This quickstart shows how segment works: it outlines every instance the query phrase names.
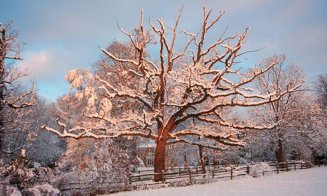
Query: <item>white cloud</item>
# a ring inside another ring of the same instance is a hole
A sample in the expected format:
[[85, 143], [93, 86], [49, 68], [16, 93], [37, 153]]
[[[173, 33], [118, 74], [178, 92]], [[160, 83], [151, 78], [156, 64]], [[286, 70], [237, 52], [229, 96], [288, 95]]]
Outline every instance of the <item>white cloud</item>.
[[68, 92], [67, 90], [68, 86], [64, 80], [65, 74], [70, 70], [74, 68], [74, 56], [69, 53], [66, 49], [58, 47], [54, 47], [39, 51], [34, 51], [26, 52], [23, 57], [25, 59], [17, 64], [17, 69], [21, 70], [30, 74], [28, 78], [24, 78], [23, 81], [25, 81], [31, 78], [37, 82], [38, 91], [41, 96], [45, 97], [49, 100], [54, 101], [56, 97]]
[[31, 51], [24, 54], [24, 60], [20, 62], [16, 67], [21, 70], [26, 71], [34, 78], [38, 81], [44, 82], [59, 80], [63, 80], [64, 74], [74, 67], [73, 60], [73, 56], [66, 50], [62, 48], [50, 48], [39, 51]]
[[23, 61], [16, 66], [21, 70], [25, 72], [27, 72], [34, 76], [38, 76], [39, 77], [43, 75], [47, 65], [49, 66], [48, 60], [49, 62], [49, 55], [44, 51], [40, 51], [42, 52], [31, 52], [27, 55], [25, 57], [24, 61]]

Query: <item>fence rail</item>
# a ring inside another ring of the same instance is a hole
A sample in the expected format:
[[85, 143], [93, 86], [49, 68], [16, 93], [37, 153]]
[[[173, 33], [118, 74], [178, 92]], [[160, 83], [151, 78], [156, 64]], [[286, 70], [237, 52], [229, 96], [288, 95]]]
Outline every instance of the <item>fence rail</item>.
[[[155, 175], [161, 175], [161, 183], [165, 183], [170, 180], [183, 179], [189, 179], [190, 183], [194, 178], [209, 178], [207, 177], [216, 178], [228, 178], [232, 179], [236, 177], [242, 176], [249, 175], [251, 168], [255, 165], [235, 166], [214, 165], [206, 166], [206, 170], [204, 173], [199, 166], [187, 167], [170, 167], [160, 173], [154, 173], [153, 170], [144, 170], [135, 172], [131, 174], [129, 178], [130, 184], [140, 182], [153, 181]], [[268, 172], [274, 172], [278, 173], [286, 171], [301, 169], [305, 169], [310, 167], [310, 164], [308, 162], [300, 161], [291, 161], [287, 162], [282, 162], [278, 163], [276, 162], [272, 162], [268, 163], [272, 169], [268, 171], [262, 171], [262, 175]]]
[[[254, 170], [255, 164], [250, 165], [239, 166], [211, 165], [206, 166], [206, 170], [207, 171], [203, 172], [200, 166], [184, 167], [170, 167], [160, 173], [154, 173], [153, 170], [154, 169], [148, 170], [137, 171], [130, 174], [128, 180], [124, 182], [119, 183], [120, 191], [122, 187], [123, 188], [130, 189], [127, 187], [137, 187], [141, 185], [145, 185], [148, 186], [160, 184], [165, 185], [168, 183], [171, 183], [183, 181], [189, 184], [200, 182], [203, 180], [211, 179], [212, 180], [227, 179], [231, 180], [235, 178], [252, 174], [254, 177], [258, 177], [250, 172]], [[273, 173], [287, 172], [292, 170], [305, 169], [311, 167], [311, 163], [302, 161], [289, 161], [287, 162], [278, 163], [276, 162], [269, 162], [270, 169], [259, 171], [263, 173], [255, 174], [265, 176], [268, 172], [270, 173], [275, 172]], [[71, 191], [81, 190], [92, 187], [92, 185], [87, 183], [71, 182], [60, 188], [64, 195], [70, 195]], [[100, 185], [105, 187], [113, 183], [104, 181], [106, 180], [101, 180], [101, 182], [93, 182], [92, 184]], [[154, 182], [154, 175], [161, 175], [161, 182]], [[318, 164], [318, 166], [324, 164], [326, 167], [326, 162]], [[113, 189], [112, 192], [117, 192], [118, 190]]]

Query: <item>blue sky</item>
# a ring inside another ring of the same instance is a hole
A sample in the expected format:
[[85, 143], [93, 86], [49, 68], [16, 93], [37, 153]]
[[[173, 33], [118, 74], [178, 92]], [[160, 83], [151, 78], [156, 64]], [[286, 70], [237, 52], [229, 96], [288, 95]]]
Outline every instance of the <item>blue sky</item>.
[[[117, 21], [125, 30], [130, 30], [138, 24], [140, 9], [144, 10], [146, 21], [161, 17], [169, 24], [173, 24], [179, 8], [183, 5], [184, 9], [182, 17], [180, 30], [186, 30], [197, 32], [200, 27], [202, 14], [201, 15], [203, 1], [189, 0], [167, 0], [163, 1], [147, 0], [122, 0], [118, 1], [108, 0], [35, 0], [31, 1], [25, 0], [0, 0], [1, 4], [0, 13], [0, 22], [14, 20], [14, 28], [20, 32], [20, 40], [26, 43], [23, 53], [24, 60], [17, 65], [23, 69], [28, 69], [32, 77], [37, 81], [39, 93], [50, 101], [67, 92], [68, 86], [64, 80], [64, 76], [69, 70], [80, 67], [89, 68], [100, 57], [100, 47], [105, 47], [114, 40], [125, 41], [126, 39], [117, 29]], [[263, 58], [278, 54], [285, 53], [290, 60], [303, 67], [308, 77], [308, 81], [313, 81], [317, 74], [327, 73], [327, 1], [320, 0], [206, 0], [207, 8], [212, 8], [217, 15], [222, 9], [226, 13], [215, 30], [220, 33], [228, 26], [228, 35], [243, 31], [248, 25], [251, 29], [244, 49], [250, 50], [264, 48], [264, 50], [247, 56], [246, 64], [258, 64]], [[214, 35], [207, 38], [213, 39]]]

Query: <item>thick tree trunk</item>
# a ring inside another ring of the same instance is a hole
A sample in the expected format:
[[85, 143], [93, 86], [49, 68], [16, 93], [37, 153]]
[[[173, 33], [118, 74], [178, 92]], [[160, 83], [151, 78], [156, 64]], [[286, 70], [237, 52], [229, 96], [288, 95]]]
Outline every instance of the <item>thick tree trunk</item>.
[[167, 142], [165, 139], [161, 139], [157, 141], [157, 143], [155, 152], [154, 165], [154, 172], [158, 174], [154, 175], [154, 181], [156, 181], [157, 182], [162, 180], [162, 174], [161, 174], [164, 169], [165, 171], [165, 157]]
[[4, 89], [5, 81], [4, 83], [5, 71], [5, 65], [6, 47], [6, 32], [5, 28], [1, 29], [0, 46], [0, 159], [1, 159], [3, 155], [2, 151], [4, 136], [4, 113], [3, 109], [4, 99]]
[[[283, 134], [281, 130], [277, 127], [275, 128], [277, 135], [277, 143], [278, 147], [276, 151], [276, 154], [277, 162], [284, 162], [286, 161], [285, 156], [283, 144]], [[276, 118], [276, 122], [278, 122], [279, 118]]]
[[2, 150], [4, 135], [4, 113], [3, 109], [4, 97], [4, 89], [5, 81], [4, 83], [5, 71], [5, 57], [6, 53], [5, 42], [6, 37], [5, 36], [5, 29], [3, 29], [1, 30], [0, 45], [0, 159], [1, 159], [3, 155]]
[[283, 146], [282, 141], [281, 139], [278, 139], [278, 148], [276, 154], [277, 162], [284, 162], [286, 161], [285, 157], [284, 150]]
[[199, 146], [201, 145], [197, 146], [199, 147], [199, 155], [202, 171], [202, 173], [205, 173], [206, 172], [204, 160], [203, 155], [203, 146]]
[[184, 168], [188, 168], [189, 166], [187, 158], [187, 154], [185, 150], [184, 151], [183, 157], [184, 159]]

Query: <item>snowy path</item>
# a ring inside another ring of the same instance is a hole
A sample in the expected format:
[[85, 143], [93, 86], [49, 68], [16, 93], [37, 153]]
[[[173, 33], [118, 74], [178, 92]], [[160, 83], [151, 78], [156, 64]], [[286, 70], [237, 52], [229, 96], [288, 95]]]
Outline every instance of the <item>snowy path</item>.
[[271, 175], [259, 178], [246, 178], [229, 181], [223, 181], [201, 185], [195, 185], [186, 187], [172, 188], [167, 188], [150, 190], [118, 193], [113, 195], [122, 196], [198, 196], [262, 196], [322, 196], [327, 195], [327, 167], [319, 167], [321, 168], [316, 168], [301, 170], [286, 172], [279, 174], [271, 174]]

